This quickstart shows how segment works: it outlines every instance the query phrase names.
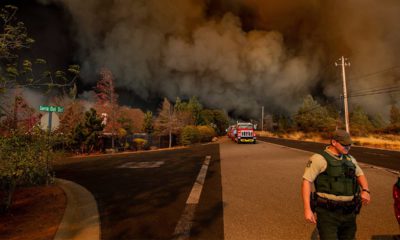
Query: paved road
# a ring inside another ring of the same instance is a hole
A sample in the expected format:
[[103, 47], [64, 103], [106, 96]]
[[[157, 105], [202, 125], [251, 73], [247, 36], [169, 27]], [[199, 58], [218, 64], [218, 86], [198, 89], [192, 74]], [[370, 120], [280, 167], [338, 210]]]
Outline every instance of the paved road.
[[[191, 233], [191, 239], [241, 239], [312, 239], [316, 237], [315, 226], [307, 223], [303, 220], [302, 203], [300, 193], [300, 185], [304, 168], [311, 153], [260, 141], [256, 144], [236, 144], [224, 137], [219, 145], [215, 144], [171, 151], [149, 152], [142, 154], [133, 154], [95, 157], [87, 159], [70, 159], [56, 166], [57, 177], [63, 178], [79, 183], [93, 194], [98, 204], [100, 214], [102, 239], [171, 239], [175, 228], [185, 208], [186, 201], [206, 155], [211, 155], [211, 160], [200, 201], [195, 214], [193, 227]], [[398, 175], [363, 164], [363, 168], [369, 180], [372, 193], [372, 202], [370, 206], [363, 208], [359, 220], [358, 239], [390, 239], [400, 231], [394, 217], [392, 206], [391, 188]]]
[[[400, 151], [392, 151], [376, 149], [361, 147], [354, 146], [351, 150], [350, 154], [356, 158], [358, 162], [361, 162], [373, 165], [390, 169], [397, 171], [400, 171]], [[267, 137], [258, 137], [259, 140], [265, 141], [282, 145], [290, 147], [304, 150], [314, 152], [318, 152], [322, 150], [327, 144], [311, 142], [300, 141], [284, 139]]]
[[[224, 225], [225, 239], [229, 240], [264, 239], [315, 239], [316, 234], [314, 225], [306, 223], [303, 218], [303, 209], [300, 192], [300, 186], [303, 172], [309, 157], [312, 153], [267, 143], [259, 142], [255, 144], [238, 145], [225, 138], [221, 144], [220, 150], [221, 154], [221, 167], [224, 209]], [[380, 169], [373, 168], [363, 165], [363, 169], [369, 180], [372, 194], [372, 201], [370, 205], [363, 208], [358, 220], [358, 226], [357, 239], [392, 239], [394, 235], [399, 234], [399, 228], [394, 217], [391, 188], [397, 178], [396, 174]]]
[[129, 154], [79, 159], [68, 159], [55, 167], [57, 177], [73, 181], [83, 186], [93, 194], [98, 204], [101, 224], [101, 239], [171, 239], [177, 224], [185, 207], [186, 202], [206, 155], [210, 155], [211, 159], [199, 204], [197, 208], [191, 233], [193, 239], [223, 239], [222, 198], [220, 171], [219, 144], [209, 144], [211, 145], [193, 147], [188, 149], [169, 151], [150, 152], [142, 154]]

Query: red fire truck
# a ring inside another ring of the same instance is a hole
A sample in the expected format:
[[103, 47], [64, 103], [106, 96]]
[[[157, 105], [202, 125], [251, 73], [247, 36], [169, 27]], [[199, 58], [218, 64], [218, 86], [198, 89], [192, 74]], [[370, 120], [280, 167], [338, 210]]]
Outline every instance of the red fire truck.
[[256, 143], [256, 135], [254, 129], [254, 125], [251, 123], [237, 123], [236, 126], [236, 131], [235, 140], [238, 144], [250, 142], [254, 144]]

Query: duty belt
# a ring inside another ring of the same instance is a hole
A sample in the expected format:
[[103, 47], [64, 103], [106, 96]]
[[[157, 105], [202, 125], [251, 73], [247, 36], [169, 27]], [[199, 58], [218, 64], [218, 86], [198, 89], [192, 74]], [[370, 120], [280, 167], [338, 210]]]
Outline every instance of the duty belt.
[[342, 211], [347, 214], [354, 213], [359, 213], [359, 207], [362, 205], [359, 205], [356, 198], [351, 201], [338, 201], [332, 200], [325, 198], [323, 198], [315, 194], [316, 199], [314, 199], [314, 211], [316, 207], [318, 207], [332, 211], [338, 211], [338, 210]]

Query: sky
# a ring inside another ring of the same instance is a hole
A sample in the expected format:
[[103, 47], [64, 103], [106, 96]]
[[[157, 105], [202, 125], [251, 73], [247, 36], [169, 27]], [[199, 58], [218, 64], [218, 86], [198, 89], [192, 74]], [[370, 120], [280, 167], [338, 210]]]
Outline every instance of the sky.
[[[257, 118], [263, 105], [267, 113], [295, 113], [306, 94], [311, 94], [319, 100], [337, 105], [339, 110], [342, 91], [342, 68], [334, 65], [341, 56], [345, 56], [351, 65], [345, 69], [348, 83], [350, 109], [358, 104], [371, 114], [387, 116], [392, 102], [399, 102], [400, 66], [397, 60], [400, 56], [400, 32], [397, 24], [400, 20], [400, 3], [396, 0], [351, 0], [347, 1], [287, 0], [147, 0], [89, 0], [85, 1], [71, 0], [41, 0], [34, 3], [21, 2], [20, 7], [23, 20], [28, 20], [40, 45], [36, 49], [37, 53], [45, 51], [55, 64], [78, 62], [82, 67], [81, 91], [89, 91], [98, 79], [99, 69], [106, 67], [112, 71], [123, 103], [144, 105], [148, 102], [156, 102], [165, 97], [172, 101], [177, 97], [185, 99], [195, 96], [207, 107], [224, 109], [233, 115]], [[83, 92], [84, 96], [91, 96], [90, 92]]]

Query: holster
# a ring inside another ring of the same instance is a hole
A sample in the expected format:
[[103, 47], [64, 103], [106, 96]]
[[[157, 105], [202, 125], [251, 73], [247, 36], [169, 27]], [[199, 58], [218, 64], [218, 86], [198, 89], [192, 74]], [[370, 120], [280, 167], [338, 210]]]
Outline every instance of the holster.
[[316, 211], [317, 203], [317, 194], [315, 192], [311, 192], [310, 197], [310, 205], [312, 212], [315, 212]]
[[359, 214], [361, 210], [362, 204], [362, 200], [360, 195], [358, 194], [356, 195], [355, 195], [353, 200], [355, 203], [355, 211], [354, 209], [355, 214]]

